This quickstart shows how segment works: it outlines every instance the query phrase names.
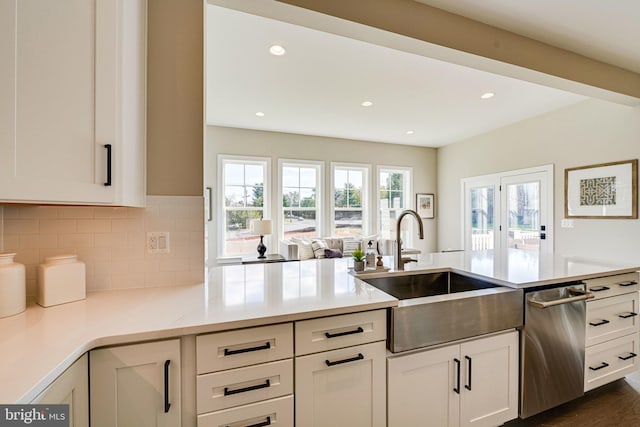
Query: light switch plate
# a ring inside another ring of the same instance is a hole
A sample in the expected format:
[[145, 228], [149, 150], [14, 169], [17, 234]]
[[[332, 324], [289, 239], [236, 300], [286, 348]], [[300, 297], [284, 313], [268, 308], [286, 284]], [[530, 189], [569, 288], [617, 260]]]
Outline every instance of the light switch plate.
[[153, 254], [166, 253], [170, 253], [170, 232], [147, 232], [147, 252]]
[[562, 219], [561, 222], [561, 228], [574, 228], [574, 220], [570, 219]]

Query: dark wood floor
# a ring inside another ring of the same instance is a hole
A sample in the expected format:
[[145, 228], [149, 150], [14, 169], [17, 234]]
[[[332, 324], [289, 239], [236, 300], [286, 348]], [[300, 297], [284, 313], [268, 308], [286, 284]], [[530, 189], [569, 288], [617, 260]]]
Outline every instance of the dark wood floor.
[[637, 372], [622, 379], [588, 392], [583, 397], [524, 420], [514, 420], [503, 425], [507, 427], [545, 427], [549, 426], [558, 427], [625, 427], [640, 426], [640, 372]]

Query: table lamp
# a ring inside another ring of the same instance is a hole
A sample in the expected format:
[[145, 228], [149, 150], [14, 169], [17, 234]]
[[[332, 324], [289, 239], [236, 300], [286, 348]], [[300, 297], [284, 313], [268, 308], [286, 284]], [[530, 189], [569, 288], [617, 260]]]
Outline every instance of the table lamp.
[[262, 259], [266, 258], [265, 253], [267, 249], [263, 242], [264, 235], [270, 235], [272, 231], [272, 221], [263, 219], [253, 219], [250, 223], [250, 230], [252, 234], [260, 236], [260, 241], [257, 247], [257, 250], [259, 254], [258, 259]]

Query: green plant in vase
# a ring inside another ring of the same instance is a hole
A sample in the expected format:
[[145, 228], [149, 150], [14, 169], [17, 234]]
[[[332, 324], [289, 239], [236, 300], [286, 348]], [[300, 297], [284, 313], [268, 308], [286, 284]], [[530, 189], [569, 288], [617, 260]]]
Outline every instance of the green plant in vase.
[[359, 272], [364, 271], [365, 267], [365, 255], [363, 251], [358, 248], [353, 251], [352, 256], [354, 260], [354, 271]]

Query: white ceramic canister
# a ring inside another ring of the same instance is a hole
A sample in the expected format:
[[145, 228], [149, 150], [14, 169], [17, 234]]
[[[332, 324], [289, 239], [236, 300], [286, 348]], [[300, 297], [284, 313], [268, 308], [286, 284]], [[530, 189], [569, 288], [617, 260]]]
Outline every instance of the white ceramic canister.
[[38, 290], [37, 303], [44, 307], [80, 300], [86, 298], [86, 277], [85, 264], [77, 259], [77, 255], [59, 255], [45, 258], [45, 263], [38, 265], [37, 278], [37, 284]]
[[26, 308], [25, 266], [21, 264], [14, 262], [15, 253], [0, 253], [0, 318], [11, 316], [23, 312]]

